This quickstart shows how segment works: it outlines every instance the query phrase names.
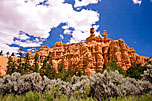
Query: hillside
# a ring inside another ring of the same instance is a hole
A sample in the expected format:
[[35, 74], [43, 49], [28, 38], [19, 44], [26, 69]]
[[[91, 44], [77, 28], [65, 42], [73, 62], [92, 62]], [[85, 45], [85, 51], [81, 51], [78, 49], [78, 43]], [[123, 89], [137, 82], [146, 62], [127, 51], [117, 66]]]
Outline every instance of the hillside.
[[[32, 51], [26, 52], [29, 53], [30, 61], [31, 66], [34, 68], [34, 58], [37, 52], [38, 60], [38, 64], [40, 69], [43, 65], [43, 61], [46, 59], [48, 64], [49, 63], [51, 59], [53, 66], [53, 67], [56, 71], [57, 72], [58, 72], [58, 68], [60, 64], [63, 64], [65, 70], [72, 69], [73, 69], [77, 71], [81, 70], [82, 72], [85, 71], [89, 76], [91, 73], [95, 73], [98, 71], [102, 71], [109, 61], [115, 60], [117, 64], [117, 65], [122, 67], [122, 69], [126, 71], [128, 69], [132, 66], [134, 66], [137, 64], [142, 64], [142, 66], [143, 66], [149, 62], [147, 61], [152, 61], [152, 58], [147, 57], [143, 56], [139, 56], [135, 51], [134, 48], [131, 48], [125, 44], [123, 39], [113, 40], [107, 38], [107, 32], [105, 31], [104, 30], [102, 34], [103, 38], [95, 36], [94, 32], [94, 28], [90, 28], [90, 37], [87, 38], [85, 42], [68, 44], [64, 44], [60, 41], [55, 43], [54, 47], [48, 47], [48, 45], [42, 46], [41, 46], [39, 50], [32, 53], [30, 52]], [[2, 57], [1, 55], [0, 60], [1, 72], [1, 76], [5, 75], [7, 63], [8, 59], [6, 57]], [[15, 61], [17, 61], [20, 59], [18, 58], [13, 57]], [[24, 63], [24, 58], [22, 58], [22, 63]]]
[[57, 73], [58, 71], [58, 67], [60, 64], [64, 64], [65, 71], [66, 70], [70, 69], [74, 69], [77, 71], [79, 70], [84, 71], [89, 75], [93, 72], [101, 71], [109, 61], [116, 60], [117, 64], [118, 65], [122, 67], [125, 70], [129, 69], [130, 66], [135, 66], [136, 64], [140, 64], [144, 65], [148, 62], [144, 60], [149, 60], [149, 58], [144, 56], [140, 56], [135, 52], [134, 48], [131, 48], [125, 44], [123, 39], [116, 40], [112, 40], [108, 38], [107, 37], [107, 32], [105, 31], [103, 31], [103, 35], [102, 33], [103, 38], [95, 36], [94, 32], [94, 28], [91, 28], [90, 31], [90, 37], [87, 38], [85, 42], [68, 44], [64, 44], [60, 41], [55, 43], [54, 47], [52, 48], [48, 47], [48, 45], [42, 46], [41, 46], [39, 50], [34, 52], [35, 53], [28, 52], [30, 55], [31, 60], [31, 64], [34, 64], [34, 57], [37, 52], [38, 56], [39, 64], [40, 68], [43, 64], [43, 60], [46, 58], [49, 62], [50, 59], [52, 59], [53, 66], [56, 70]]
[[7, 68], [6, 68], [8, 60], [8, 58], [1, 56], [0, 57], [0, 76], [2, 76], [6, 75]]

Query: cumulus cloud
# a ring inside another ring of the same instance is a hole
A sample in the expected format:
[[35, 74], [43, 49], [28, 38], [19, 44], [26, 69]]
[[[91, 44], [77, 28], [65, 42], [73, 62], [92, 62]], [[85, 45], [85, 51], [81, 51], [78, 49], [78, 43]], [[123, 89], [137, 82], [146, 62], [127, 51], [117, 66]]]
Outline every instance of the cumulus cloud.
[[[132, 0], [134, 4], [138, 4], [141, 5], [142, 1], [143, 0]], [[152, 3], [152, 0], [149, 1]]]
[[[85, 26], [77, 27], [76, 30], [73, 31], [72, 36], [72, 37], [69, 42], [72, 43], [76, 43], [86, 39], [86, 38], [90, 36], [90, 26], [88, 25], [89, 26], [83, 25]], [[95, 32], [97, 36], [101, 34], [99, 32]], [[95, 29], [95, 30], [100, 26], [93, 26]], [[81, 30], [82, 27], [83, 30]]]
[[75, 4], [74, 7], [87, 6], [89, 4], [95, 4], [99, 2], [100, 1], [102, 0], [75, 0]]
[[24, 34], [21, 35], [20, 34], [18, 38], [22, 40], [26, 40], [26, 39], [30, 38], [30, 37]]
[[16, 38], [22, 40], [26, 40], [30, 38], [31, 37], [27, 36], [25, 32], [21, 31], [19, 32], [19, 36]]
[[64, 32], [64, 34], [71, 35], [72, 34], [72, 30], [66, 29]]
[[11, 44], [13, 44], [18, 45], [22, 47], [37, 47], [41, 46], [41, 45], [43, 41], [43, 39], [39, 38], [41, 39], [37, 38], [33, 39], [29, 38], [27, 39], [21, 39], [23, 40], [19, 39], [14, 41], [15, 42]]
[[30, 51], [33, 52], [37, 50], [34, 48], [29, 48], [31, 49], [27, 49], [27, 51]]
[[22, 47], [37, 47], [41, 46], [42, 42], [36, 42], [28, 40], [24, 42], [17, 40], [14, 42], [17, 46], [18, 45]]
[[[16, 44], [23, 47], [34, 47], [39, 46], [42, 44], [42, 40], [38, 40], [38, 42], [27, 40], [29, 37], [25, 34], [19, 34], [20, 30], [24, 31], [24, 32], [29, 34], [31, 36], [38, 37], [46, 39], [49, 35], [49, 33], [51, 29], [56, 27], [62, 23], [66, 23], [65, 27], [62, 28], [66, 31], [64, 31], [64, 34], [69, 34], [73, 35], [69, 42], [78, 42], [85, 39], [85, 38], [89, 36], [89, 29], [91, 25], [97, 23], [95, 22], [99, 21], [99, 16], [98, 12], [95, 11], [82, 9], [82, 10], [78, 12], [74, 10], [73, 9], [72, 5], [67, 3], [64, 3], [65, 0], [47, 0], [45, 3], [49, 6], [39, 5], [40, 2], [44, 2], [44, 0], [2, 0], [0, 3], [0, 40], [1, 38], [0, 45], [0, 49], [2, 49], [5, 51], [15, 51], [19, 48], [15, 48], [9, 47], [9, 45], [14, 44]], [[76, 0], [75, 5], [76, 7], [81, 6], [85, 6], [89, 4], [96, 3], [100, 0], [82, 0], [80, 4], [80, 1]], [[21, 40], [15, 40], [14, 42], [14, 37], [20, 38]], [[69, 28], [73, 28], [73, 31], [70, 32]], [[26, 40], [27, 41], [20, 41], [22, 40]]]
[[40, 3], [40, 2], [44, 2], [44, 0], [24, 0], [25, 2], [29, 2], [30, 1], [34, 3], [36, 5]]
[[143, 0], [132, 0], [134, 4], [138, 4], [141, 5], [142, 1]]

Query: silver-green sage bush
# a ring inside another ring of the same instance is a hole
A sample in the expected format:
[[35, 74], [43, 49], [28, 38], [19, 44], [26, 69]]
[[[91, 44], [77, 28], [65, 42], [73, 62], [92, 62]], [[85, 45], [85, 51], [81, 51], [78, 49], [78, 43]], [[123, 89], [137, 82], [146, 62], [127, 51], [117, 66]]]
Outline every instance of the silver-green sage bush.
[[105, 70], [103, 74], [99, 73], [95, 74], [91, 74], [90, 78], [91, 86], [91, 95], [99, 100], [103, 98], [115, 97], [122, 96], [126, 96], [130, 95], [134, 96], [139, 95], [143, 93], [145, 93], [151, 90], [152, 90], [152, 86], [148, 81], [144, 81], [138, 80], [138, 81], [133, 78], [124, 78], [122, 74], [121, 76], [118, 71], [112, 72], [113, 71], [108, 72]]
[[79, 99], [83, 98], [92, 97], [97, 99], [100, 100], [103, 98], [118, 97], [129, 96], [129, 95], [133, 96], [137, 96], [141, 94], [146, 93], [152, 90], [152, 85], [149, 81], [151, 80], [151, 75], [147, 74], [148, 70], [143, 74], [148, 76], [143, 76], [143, 80], [136, 80], [133, 78], [125, 78], [117, 71], [111, 71], [107, 72], [106, 70], [102, 73], [91, 74], [90, 77], [86, 76], [80, 76], [82, 77], [74, 76], [72, 77], [72, 81], [70, 82], [66, 82], [59, 79], [50, 80], [45, 76], [41, 77], [39, 73], [35, 73], [23, 75], [21, 77], [20, 73], [16, 73], [16, 72], [11, 75], [7, 75], [0, 79], [0, 94], [5, 95], [13, 93], [13, 94], [18, 95], [23, 94], [23, 95], [27, 92], [31, 91], [36, 92], [40, 92], [41, 94], [46, 92], [56, 97], [59, 95], [68, 95], [69, 99], [74, 96], [75, 97]]

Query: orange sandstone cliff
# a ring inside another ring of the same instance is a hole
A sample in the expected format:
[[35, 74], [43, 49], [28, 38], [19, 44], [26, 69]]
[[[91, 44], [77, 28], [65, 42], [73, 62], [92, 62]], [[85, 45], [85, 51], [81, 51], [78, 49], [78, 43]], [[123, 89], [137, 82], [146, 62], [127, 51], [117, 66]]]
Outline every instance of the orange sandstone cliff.
[[[146, 59], [150, 59], [148, 60], [152, 61], [152, 57], [150, 58], [144, 56], [140, 56], [135, 52], [134, 48], [130, 48], [125, 44], [123, 39], [116, 40], [112, 40], [108, 38], [107, 37], [107, 32], [105, 31], [103, 31], [102, 38], [95, 36], [94, 32], [94, 28], [91, 28], [90, 31], [90, 37], [87, 38], [85, 42], [68, 44], [64, 44], [60, 41], [55, 43], [54, 47], [51, 48], [47, 46], [49, 45], [41, 46], [39, 50], [34, 52], [35, 53], [28, 52], [30, 57], [30, 62], [33, 67], [34, 67], [34, 57], [37, 52], [38, 56], [39, 64], [40, 69], [42, 67], [44, 58], [45, 59], [46, 57], [49, 63], [50, 58], [51, 60], [52, 58], [53, 68], [57, 69], [56, 70], [57, 73], [59, 64], [64, 64], [65, 71], [66, 70], [71, 69], [80, 70], [84, 71], [89, 75], [94, 72], [95, 73], [100, 70], [102, 70], [107, 63], [112, 60], [116, 60], [117, 64], [123, 68], [123, 70], [125, 70], [129, 69], [130, 66], [133, 66], [140, 63], [140, 64], [144, 65], [148, 62], [144, 60]], [[2, 76], [6, 74], [6, 69], [3, 68], [6, 67], [6, 63], [5, 65], [1, 65], [0, 73], [1, 73], [0, 76]], [[0, 63], [3, 63], [1, 58], [0, 56]], [[6, 60], [4, 59], [4, 61], [8, 61]]]
[[[79, 69], [86, 72], [89, 76], [93, 71], [95, 73], [100, 70], [102, 70], [107, 63], [112, 60], [116, 60], [117, 64], [123, 68], [125, 70], [129, 69], [130, 66], [133, 66], [140, 63], [144, 66], [147, 62], [146, 63], [145, 59], [149, 59], [148, 57], [140, 56], [137, 54], [133, 48], [130, 48], [125, 44], [123, 39], [116, 40], [112, 40], [108, 38], [107, 37], [107, 32], [105, 31], [103, 31], [102, 38], [95, 36], [94, 32], [94, 28], [91, 28], [90, 31], [90, 37], [87, 38], [85, 42], [68, 44], [64, 44], [60, 41], [55, 43], [54, 47], [52, 48], [48, 47], [48, 45], [42, 46], [41, 46], [39, 50], [34, 53], [29, 52], [32, 60], [33, 61], [34, 54], [37, 53], [39, 57], [39, 61], [42, 61], [49, 56], [50, 57], [52, 58], [53, 67], [57, 70], [55, 71], [58, 72], [58, 68], [59, 64], [64, 64], [64, 66], [65, 70], [72, 69], [79, 70]], [[42, 66], [42, 62], [38, 65]]]
[[8, 58], [1, 56], [0, 57], [0, 76], [5, 76], [7, 71], [7, 66]]

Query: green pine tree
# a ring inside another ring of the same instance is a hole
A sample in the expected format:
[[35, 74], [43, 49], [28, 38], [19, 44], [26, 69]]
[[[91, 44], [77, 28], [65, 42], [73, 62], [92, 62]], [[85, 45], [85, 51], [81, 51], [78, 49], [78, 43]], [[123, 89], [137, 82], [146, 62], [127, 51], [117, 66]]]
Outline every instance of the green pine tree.
[[8, 57], [10, 53], [9, 54], [9, 50], [6, 54], [7, 56]]
[[114, 71], [118, 70], [120, 74], [121, 74], [125, 75], [125, 71], [123, 71], [122, 67], [118, 66], [116, 61], [114, 60], [111, 61], [107, 64], [106, 69], [108, 71]]
[[19, 54], [18, 52], [20, 60], [19, 61], [19, 65], [21, 65], [23, 53], [23, 49], [21, 47], [19, 50]]
[[31, 72], [32, 69], [30, 63], [30, 59], [29, 54], [28, 52], [25, 56], [25, 62], [24, 69], [24, 73], [26, 73], [26, 74]]
[[43, 76], [44, 75], [46, 75], [47, 70], [46, 72], [47, 68], [47, 60], [45, 58], [43, 61], [43, 65], [40, 70], [40, 74]]
[[13, 74], [11, 73], [16, 72], [16, 62], [14, 61], [13, 60], [11, 56], [8, 58], [8, 60], [7, 65], [8, 63], [7, 68], [7, 74]]
[[0, 54], [0, 56], [3, 56], [3, 51], [1, 49]]
[[145, 73], [143, 72], [145, 71], [149, 68], [146, 66], [141, 66], [141, 64], [136, 64], [136, 66], [131, 66], [126, 72], [126, 77], [129, 77], [137, 79], [141, 79], [142, 78], [141, 74]]
[[52, 57], [46, 67], [44, 66], [42, 67], [45, 67], [43, 72], [45, 76], [46, 76], [50, 79], [55, 79], [57, 74], [56, 75], [56, 71], [53, 67], [52, 60]]
[[19, 56], [18, 67], [17, 72], [21, 73], [22, 75], [23, 73], [22, 61], [23, 53], [23, 49], [21, 48], [19, 48], [19, 54], [18, 52]]
[[34, 58], [35, 64], [34, 62], [35, 67], [34, 68], [34, 72], [39, 72], [39, 68], [38, 61], [38, 54], [36, 53]]
[[11, 56], [14, 56], [14, 53], [12, 53]]
[[44, 59], [42, 68], [45, 69], [47, 65], [47, 61], [48, 60]]
[[78, 75], [80, 78], [82, 75], [82, 73], [80, 69], [79, 68]]
[[50, 51], [47, 57], [47, 60], [48, 62], [51, 58], [51, 53]]

